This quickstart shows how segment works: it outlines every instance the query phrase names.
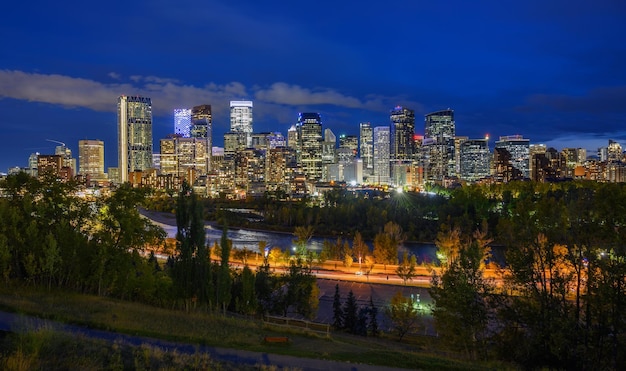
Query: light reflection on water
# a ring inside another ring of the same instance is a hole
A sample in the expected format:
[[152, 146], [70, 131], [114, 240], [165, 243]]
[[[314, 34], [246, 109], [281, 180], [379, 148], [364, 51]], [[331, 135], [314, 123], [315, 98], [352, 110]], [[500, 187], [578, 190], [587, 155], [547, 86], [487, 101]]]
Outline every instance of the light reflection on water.
[[[242, 229], [229, 229], [227, 233], [228, 239], [232, 240], [233, 247], [239, 249], [246, 248], [253, 251], [258, 251], [258, 245], [259, 241], [267, 241], [267, 247], [273, 248], [277, 247], [284, 251], [288, 249], [294, 250], [295, 245], [292, 241], [296, 238], [293, 234], [265, 231], [261, 231]], [[416, 255], [418, 263], [427, 262], [432, 262], [436, 260], [436, 248], [434, 244], [425, 244], [409, 242], [405, 242], [399, 250], [399, 256], [400, 258], [405, 250], [411, 255]], [[218, 244], [222, 235], [222, 230], [208, 225], [205, 226], [207, 239], [209, 245], [213, 245], [217, 240]], [[324, 238], [318, 237], [312, 237], [308, 244], [309, 249], [318, 253], [322, 250]], [[153, 221], [156, 224], [162, 227], [166, 232], [168, 237], [176, 238], [176, 226], [164, 224]], [[368, 243], [371, 249], [372, 245], [370, 240]], [[336, 238], [328, 240], [335, 242]], [[350, 245], [353, 242], [349, 240]]]

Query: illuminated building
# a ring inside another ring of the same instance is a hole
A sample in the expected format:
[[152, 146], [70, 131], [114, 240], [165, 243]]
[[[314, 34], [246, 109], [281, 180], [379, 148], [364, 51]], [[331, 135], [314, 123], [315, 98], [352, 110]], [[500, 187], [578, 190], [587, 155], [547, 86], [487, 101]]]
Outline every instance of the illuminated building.
[[312, 181], [319, 181], [322, 177], [322, 121], [319, 113], [300, 113], [296, 127], [298, 134], [299, 151], [298, 156], [298, 162], [307, 180]]
[[211, 149], [207, 147], [207, 142], [205, 138], [185, 138], [175, 134], [165, 139], [160, 139], [160, 173], [164, 175], [173, 175], [182, 178], [186, 178], [189, 182], [193, 183], [197, 177], [208, 174], [208, 159], [211, 155]]
[[212, 114], [211, 105], [201, 105], [197, 106], [194, 106], [191, 111], [191, 127], [190, 136], [198, 140], [204, 140], [206, 143], [207, 152], [206, 159], [206, 164], [204, 173], [208, 172], [212, 169], [211, 164], [211, 153], [213, 144], [212, 135]]
[[118, 101], [118, 165], [119, 177], [118, 181], [122, 183], [128, 181], [130, 172], [137, 171], [144, 171], [152, 168], [152, 154], [153, 150], [152, 139], [152, 107], [150, 98], [135, 96], [119, 96]]
[[253, 131], [253, 101], [230, 101], [230, 132], [237, 133], [241, 136], [241, 142], [245, 143], [244, 148], [251, 147], [251, 135]]
[[184, 108], [182, 109], [174, 109], [174, 124], [175, 134], [181, 135], [183, 137], [191, 137], [191, 124], [192, 126], [191, 117], [191, 110]]
[[322, 143], [322, 153], [321, 157], [322, 163], [322, 174], [321, 181], [330, 181], [329, 174], [329, 165], [337, 163], [337, 155], [336, 142], [337, 144], [336, 136], [331, 129], [327, 128], [324, 131], [324, 139]]
[[391, 146], [390, 150], [392, 159], [395, 161], [409, 161], [413, 160], [414, 151], [415, 115], [413, 110], [401, 106], [397, 106], [390, 111], [391, 131]]
[[441, 184], [449, 177], [455, 176], [455, 170], [456, 166], [455, 157], [455, 130], [454, 111], [450, 109], [430, 113], [425, 116], [425, 133], [422, 145], [424, 160], [424, 176], [426, 181], [430, 181]]
[[100, 140], [79, 140], [78, 144], [79, 156], [79, 174], [85, 176], [98, 180], [101, 179], [105, 179], [104, 166], [104, 142]]
[[462, 141], [459, 145], [459, 177], [463, 180], [471, 182], [474, 182], [487, 177], [490, 175], [491, 155], [488, 145], [488, 138], [483, 139], [469, 139]]
[[388, 184], [390, 180], [390, 126], [380, 126], [378, 127], [374, 127], [373, 132], [373, 160], [374, 164], [373, 169], [373, 178], [371, 183], [382, 184]]
[[[533, 144], [529, 146], [529, 172], [531, 180], [537, 181], [543, 177], [540, 170], [542, 165], [542, 159], [536, 159], [537, 156], [541, 157], [541, 155], [545, 155], [547, 148], [545, 144]], [[536, 169], [535, 166], [540, 166]]]
[[510, 164], [521, 173], [522, 178], [530, 178], [530, 171], [529, 140], [520, 135], [511, 135], [509, 136], [501, 136], [495, 144], [495, 148], [506, 150], [510, 155]]
[[373, 130], [371, 124], [368, 122], [364, 123], [360, 123], [359, 142], [359, 158], [361, 158], [363, 162], [363, 169], [364, 177], [367, 177], [373, 173]]

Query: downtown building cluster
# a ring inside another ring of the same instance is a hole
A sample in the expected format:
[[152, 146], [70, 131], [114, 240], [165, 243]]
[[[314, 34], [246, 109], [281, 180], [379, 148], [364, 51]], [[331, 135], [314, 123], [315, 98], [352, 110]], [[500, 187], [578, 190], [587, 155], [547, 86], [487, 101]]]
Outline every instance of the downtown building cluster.
[[515, 180], [554, 181], [570, 179], [588, 179], [597, 181], [626, 182], [626, 163], [621, 145], [613, 141], [598, 150], [597, 156], [588, 157], [585, 148], [566, 148], [560, 151], [541, 144], [531, 144], [529, 139], [518, 135], [501, 136], [490, 149], [489, 137], [473, 138], [457, 135], [454, 110], [448, 109], [426, 114], [423, 119], [424, 135], [416, 134], [416, 118], [413, 110], [400, 106], [391, 108], [388, 125], [374, 125], [366, 121], [358, 124], [358, 135], [342, 135], [338, 138], [330, 128], [324, 128], [321, 113], [305, 112], [299, 114], [285, 136], [280, 132], [253, 132], [253, 101], [230, 101], [230, 130], [224, 134], [224, 148], [213, 147], [213, 123], [211, 105], [206, 104], [174, 110], [173, 134], [158, 140], [158, 150], [154, 151], [152, 132], [152, 103], [150, 98], [134, 96], [119, 96], [117, 105], [118, 131], [118, 166], [104, 171], [104, 142], [97, 140], [80, 140], [79, 145], [79, 169], [64, 143], [57, 147], [54, 155], [31, 154], [27, 168], [13, 171], [27, 171], [34, 175], [44, 172], [54, 172], [62, 179], [76, 177], [90, 185], [117, 184], [127, 182], [137, 186], [149, 186], [157, 189], [178, 190], [184, 180], [191, 184], [197, 193], [210, 197], [242, 198], [260, 196], [270, 192], [293, 198], [316, 194], [340, 185], [421, 190], [433, 185], [448, 187], [465, 183], [503, 183]]

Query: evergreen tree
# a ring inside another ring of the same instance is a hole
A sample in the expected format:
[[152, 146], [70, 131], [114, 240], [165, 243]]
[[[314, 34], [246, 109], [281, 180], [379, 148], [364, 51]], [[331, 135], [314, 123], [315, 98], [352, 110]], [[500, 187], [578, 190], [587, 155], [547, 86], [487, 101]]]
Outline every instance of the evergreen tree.
[[343, 313], [344, 314], [343, 319], [344, 327], [348, 332], [352, 333], [356, 333], [358, 322], [358, 305], [355, 297], [351, 289], [344, 304]]
[[231, 282], [229, 261], [231, 248], [231, 241], [227, 237], [227, 229], [226, 225], [223, 229], [220, 246], [221, 254], [216, 294], [217, 292], [216, 304], [220, 305], [225, 315], [225, 312], [231, 301]]
[[369, 311], [368, 312], [369, 316], [368, 331], [372, 336], [378, 336], [379, 334], [378, 320], [377, 319], [378, 313], [378, 309], [374, 304], [373, 299], [370, 295]]
[[333, 300], [333, 326], [336, 330], [343, 329], [343, 311], [341, 302], [341, 298], [338, 284], [336, 284], [335, 289]]

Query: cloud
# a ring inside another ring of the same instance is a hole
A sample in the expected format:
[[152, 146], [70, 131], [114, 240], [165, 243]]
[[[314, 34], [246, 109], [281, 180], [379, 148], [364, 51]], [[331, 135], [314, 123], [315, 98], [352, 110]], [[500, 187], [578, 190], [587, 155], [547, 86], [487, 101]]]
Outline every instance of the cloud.
[[223, 116], [227, 115], [230, 100], [247, 99], [254, 98], [255, 106], [264, 117], [283, 123], [288, 114], [314, 106], [329, 105], [341, 108], [380, 112], [385, 112], [398, 104], [403, 104], [418, 111], [422, 110], [422, 105], [415, 102], [408, 102], [401, 97], [387, 97], [376, 95], [368, 95], [361, 99], [347, 95], [330, 88], [321, 88], [311, 89], [278, 81], [267, 87], [256, 86], [249, 88], [239, 82], [231, 82], [224, 84], [210, 82], [203, 86], [186, 85], [175, 79], [152, 76], [133, 75], [123, 81], [122, 76], [114, 72], [108, 73], [109, 77], [116, 79], [115, 83], [105, 83], [93, 80], [56, 74], [29, 73], [15, 70], [0, 70], [0, 97], [59, 105], [70, 108], [77, 107], [106, 112], [114, 112], [116, 108], [116, 98], [121, 95], [137, 95], [151, 97], [153, 104], [153, 110], [156, 115], [170, 115], [174, 108], [187, 107], [202, 104], [212, 104], [214, 115]]
[[601, 87], [590, 90], [584, 95], [577, 96], [552, 94], [536, 94], [529, 97], [525, 106], [519, 108], [523, 111], [532, 111], [555, 110], [561, 112], [582, 112], [595, 114], [602, 113], [626, 113], [626, 86], [613, 86], [611, 87]]

